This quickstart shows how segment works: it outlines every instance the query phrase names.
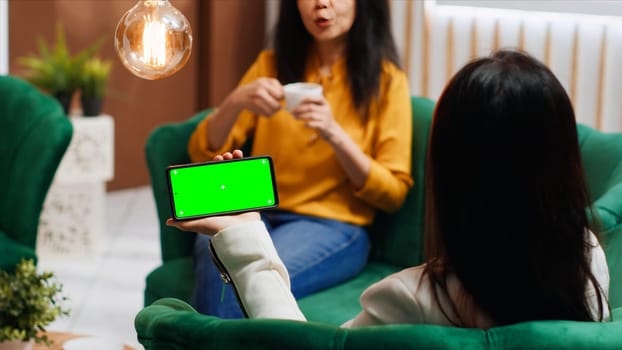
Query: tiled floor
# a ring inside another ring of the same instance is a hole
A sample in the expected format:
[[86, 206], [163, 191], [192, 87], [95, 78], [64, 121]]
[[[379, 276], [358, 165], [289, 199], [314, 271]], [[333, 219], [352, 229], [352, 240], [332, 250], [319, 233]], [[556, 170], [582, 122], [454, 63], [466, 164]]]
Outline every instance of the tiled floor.
[[71, 316], [60, 318], [49, 326], [48, 330], [91, 335], [115, 340], [139, 349], [143, 349], [137, 341], [133, 324], [134, 316], [142, 307], [145, 276], [160, 263], [159, 238], [159, 231], [155, 206], [150, 187], [140, 187], [132, 189], [109, 192], [106, 198], [106, 234], [100, 241], [104, 246], [103, 253], [99, 256], [78, 259], [40, 258], [39, 265], [40, 270], [50, 270], [55, 272], [59, 281], [64, 285], [64, 294], [70, 297], [66, 305], [71, 309]]

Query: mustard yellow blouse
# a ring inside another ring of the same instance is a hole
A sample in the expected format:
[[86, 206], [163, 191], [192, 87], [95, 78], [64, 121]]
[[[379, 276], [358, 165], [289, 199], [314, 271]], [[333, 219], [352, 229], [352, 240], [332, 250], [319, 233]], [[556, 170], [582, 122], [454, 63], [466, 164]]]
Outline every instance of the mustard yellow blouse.
[[[225, 143], [217, 150], [208, 149], [207, 131], [210, 121], [209, 115], [199, 124], [189, 140], [188, 149], [192, 161], [199, 162], [210, 160], [216, 155], [241, 147], [249, 137], [254, 136], [252, 155], [269, 155], [273, 158], [281, 209], [300, 214], [332, 219], [362, 225], [371, 224], [376, 209], [393, 212], [401, 206], [412, 183], [410, 172], [412, 126], [410, 96], [406, 75], [390, 62], [383, 62], [380, 92], [379, 97], [372, 100], [366, 120], [358, 113], [351, 99], [345, 60], [336, 62], [328, 75], [319, 73], [319, 60], [311, 60], [305, 71], [304, 81], [320, 83], [335, 119], [371, 160], [371, 169], [363, 188], [357, 191], [352, 186], [329, 144], [317, 137], [315, 131], [307, 128], [284, 109], [269, 117], [259, 116], [247, 110], [241, 112]], [[241, 80], [240, 85], [245, 85], [261, 77], [276, 77], [276, 69], [274, 51], [262, 51]]]

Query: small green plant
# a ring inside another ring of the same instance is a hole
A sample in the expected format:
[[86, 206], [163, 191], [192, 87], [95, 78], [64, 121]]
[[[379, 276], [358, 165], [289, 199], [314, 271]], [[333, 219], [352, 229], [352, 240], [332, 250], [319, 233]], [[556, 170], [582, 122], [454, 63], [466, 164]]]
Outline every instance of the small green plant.
[[44, 343], [49, 346], [52, 342], [44, 335], [45, 327], [61, 315], [69, 315], [69, 311], [61, 304], [68, 299], [62, 295], [62, 285], [54, 281], [56, 276], [51, 272], [37, 273], [35, 263], [31, 260], [21, 260], [14, 272], [0, 271], [0, 341], [22, 340], [27, 341], [33, 338], [36, 343]]
[[73, 57], [67, 48], [64, 30], [61, 23], [57, 21], [56, 30], [56, 41], [51, 47], [40, 37], [37, 42], [38, 54], [32, 54], [18, 59], [18, 63], [26, 69], [24, 78], [41, 89], [56, 97], [63, 96], [71, 96], [80, 86], [83, 67], [87, 60], [93, 56], [100, 48], [103, 43], [103, 38], [99, 40], [92, 45], [82, 50]]
[[80, 88], [83, 96], [87, 97], [102, 98], [105, 92], [107, 81], [111, 70], [112, 64], [112, 60], [101, 60], [97, 56], [86, 61], [83, 67], [81, 78], [81, 83]]

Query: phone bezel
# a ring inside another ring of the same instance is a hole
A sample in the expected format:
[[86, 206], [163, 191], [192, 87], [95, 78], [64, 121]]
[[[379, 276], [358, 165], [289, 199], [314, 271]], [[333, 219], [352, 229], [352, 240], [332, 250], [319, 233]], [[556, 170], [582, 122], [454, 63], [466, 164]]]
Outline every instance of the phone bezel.
[[[194, 163], [171, 165], [166, 168], [165, 173], [169, 198], [169, 207], [172, 218], [177, 221], [191, 220], [206, 217], [220, 216], [227, 215], [238, 214], [251, 211], [259, 211], [278, 207], [279, 201], [276, 179], [272, 157], [265, 155], [259, 155], [261, 156], [256, 156], [217, 161], [198, 162]], [[240, 209], [222, 212], [201, 214], [190, 216], [179, 217], [176, 213], [175, 205], [172, 186], [170, 175], [170, 171], [177, 169], [204, 166], [215, 166], [233, 162], [256, 160], [257, 159], [267, 159], [269, 163], [274, 199], [274, 204], [259, 207]]]

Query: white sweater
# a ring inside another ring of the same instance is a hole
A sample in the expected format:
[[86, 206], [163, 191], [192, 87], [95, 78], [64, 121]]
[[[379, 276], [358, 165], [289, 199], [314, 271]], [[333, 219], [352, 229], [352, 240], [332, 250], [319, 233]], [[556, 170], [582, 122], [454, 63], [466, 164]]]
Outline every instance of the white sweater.
[[[288, 272], [279, 257], [264, 224], [260, 221], [253, 221], [226, 228], [213, 236], [213, 241], [218, 257], [226, 269], [236, 288], [242, 303], [250, 318], [263, 318], [305, 320], [291, 292]], [[353, 327], [371, 325], [424, 323], [429, 324], [452, 325], [433, 298], [430, 279], [421, 277], [425, 266], [421, 265], [397, 272], [370, 286], [362, 295], [360, 299], [363, 311], [353, 319], [345, 323], [343, 327]], [[479, 309], [463, 290], [460, 281], [454, 276], [448, 276], [448, 293], [456, 307], [456, 311], [468, 327], [488, 328], [494, 325], [491, 319]], [[593, 234], [589, 237], [593, 243], [591, 269], [603, 289], [604, 301], [608, 295], [609, 283], [609, 274], [604, 253]], [[596, 292], [590, 283], [586, 292], [594, 318], [598, 315]], [[609, 319], [609, 310], [605, 309], [604, 319]], [[445, 308], [446, 311], [451, 310], [450, 306]]]

